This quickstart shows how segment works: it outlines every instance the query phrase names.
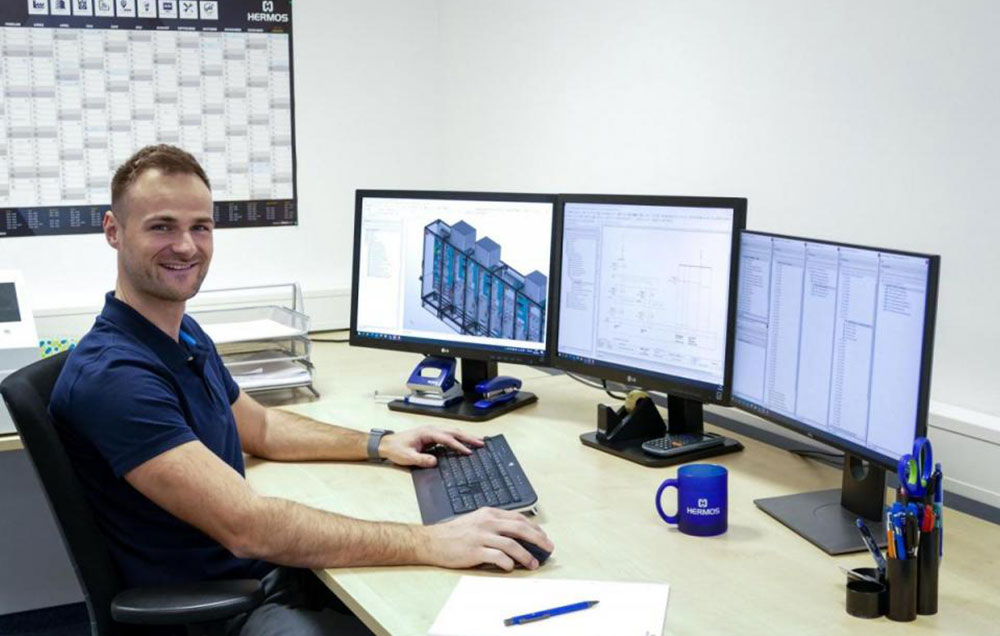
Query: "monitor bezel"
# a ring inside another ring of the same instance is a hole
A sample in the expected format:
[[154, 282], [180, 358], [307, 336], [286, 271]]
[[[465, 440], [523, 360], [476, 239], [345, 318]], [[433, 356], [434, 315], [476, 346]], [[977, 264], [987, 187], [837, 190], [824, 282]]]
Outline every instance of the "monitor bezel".
[[[557, 202], [553, 238], [553, 271], [559, 274], [552, 286], [552, 312], [550, 316], [548, 341], [552, 366], [565, 371], [577, 373], [707, 403], [729, 405], [733, 368], [732, 361], [734, 351], [736, 282], [738, 278], [738, 250], [739, 236], [746, 223], [747, 198], [733, 197], [650, 195], [562, 194]], [[586, 203], [672, 207], [724, 208], [733, 210], [733, 229], [730, 254], [731, 263], [726, 330], [725, 357], [721, 390], [718, 386], [674, 376], [664, 377], [634, 368], [630, 369], [596, 360], [592, 363], [563, 358], [559, 354], [558, 341], [561, 289], [561, 267], [565, 206], [569, 203]]]
[[554, 264], [554, 238], [550, 239], [549, 286], [547, 297], [547, 322], [545, 326], [545, 348], [538, 354], [509, 351], [506, 347], [474, 346], [457, 341], [413, 339], [393, 340], [362, 337], [358, 335], [357, 320], [360, 265], [360, 248], [362, 221], [362, 205], [365, 198], [423, 199], [427, 200], [490, 201], [540, 203], [552, 204], [552, 225], [554, 237], [555, 213], [558, 195], [538, 193], [495, 193], [475, 191], [357, 189], [355, 195], [355, 207], [349, 345], [414, 353], [539, 366], [547, 366], [549, 362], [549, 325], [552, 319], [553, 293], [552, 276]]
[[[926, 436], [929, 404], [940, 263], [940, 256], [936, 255], [811, 238], [748, 230], [742, 230], [740, 234], [740, 245], [744, 234], [787, 240], [799, 241], [913, 257], [928, 259], [927, 292], [924, 312], [925, 318], [919, 379], [917, 413], [913, 438]], [[732, 394], [732, 407], [782, 426], [810, 438], [893, 471], [897, 468], [899, 457], [894, 458], [828, 433], [815, 427], [766, 408], [758, 407], [748, 400]]]

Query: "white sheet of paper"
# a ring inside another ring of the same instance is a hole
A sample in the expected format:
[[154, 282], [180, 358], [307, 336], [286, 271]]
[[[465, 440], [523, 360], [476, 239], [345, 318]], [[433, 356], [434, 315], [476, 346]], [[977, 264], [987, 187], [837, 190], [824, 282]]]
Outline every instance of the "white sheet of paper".
[[210, 323], [201, 325], [203, 329], [212, 339], [216, 344], [287, 337], [301, 335], [302, 331], [270, 319], [260, 319], [258, 320], [224, 323]]
[[[663, 632], [670, 585], [647, 583], [552, 579], [532, 579], [477, 576], [463, 576], [442, 608], [429, 632], [429, 636], [540, 636], [553, 635], [594, 636], [661, 636]], [[601, 601], [594, 607], [516, 626], [504, 626], [504, 619], [589, 600]]]

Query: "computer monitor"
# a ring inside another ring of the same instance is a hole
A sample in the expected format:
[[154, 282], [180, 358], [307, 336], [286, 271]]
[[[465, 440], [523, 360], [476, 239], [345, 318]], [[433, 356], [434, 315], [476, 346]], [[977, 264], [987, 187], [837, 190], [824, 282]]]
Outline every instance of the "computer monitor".
[[[375, 190], [357, 190], [356, 203], [350, 344], [461, 359], [461, 386], [467, 396], [472, 396], [478, 383], [497, 375], [497, 361], [534, 365], [546, 364], [555, 195]], [[486, 419], [535, 400], [534, 395], [521, 390], [515, 400], [490, 409], [476, 409], [468, 398], [446, 408], [396, 401], [389, 408], [462, 419]], [[401, 370], [402, 381], [410, 370]]]
[[[877, 525], [882, 519], [885, 496], [885, 467], [895, 471], [900, 457], [912, 451], [914, 439], [926, 433], [939, 263], [939, 257], [754, 232], [741, 233], [733, 387], [733, 405], [844, 451], [842, 489], [757, 500], [757, 505], [796, 532], [832, 555], [864, 549], [854, 521], [861, 515]], [[874, 534], [884, 540], [884, 530]]]
[[558, 368], [650, 390], [668, 393], [668, 425], [671, 432], [702, 432], [702, 403], [727, 404], [730, 395], [735, 293], [734, 269], [736, 264], [738, 231], [745, 226], [747, 199], [740, 198], [649, 196], [561, 195], [557, 208], [556, 223], [557, 300], [553, 314], [553, 365]]

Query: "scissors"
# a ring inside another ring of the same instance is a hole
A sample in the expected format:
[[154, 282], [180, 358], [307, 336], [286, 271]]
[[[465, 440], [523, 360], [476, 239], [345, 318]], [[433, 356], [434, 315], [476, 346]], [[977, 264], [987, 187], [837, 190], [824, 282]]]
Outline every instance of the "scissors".
[[900, 484], [911, 497], [924, 497], [927, 493], [931, 475], [934, 465], [931, 445], [929, 440], [924, 437], [917, 437], [914, 441], [912, 454], [906, 454], [901, 457], [898, 464], [898, 475]]

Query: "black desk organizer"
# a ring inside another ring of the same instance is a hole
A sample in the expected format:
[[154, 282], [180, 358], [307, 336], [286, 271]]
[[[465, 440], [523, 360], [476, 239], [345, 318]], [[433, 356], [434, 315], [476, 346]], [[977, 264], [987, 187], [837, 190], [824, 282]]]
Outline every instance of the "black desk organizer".
[[387, 405], [390, 410], [452, 419], [477, 422], [489, 420], [526, 405], [537, 401], [537, 396], [532, 393], [520, 390], [515, 398], [507, 402], [502, 403], [488, 409], [479, 409], [474, 407], [474, 403], [479, 397], [474, 394], [467, 394], [464, 399], [448, 407], [441, 407], [422, 405], [410, 403], [403, 400], [394, 400]]
[[[579, 439], [585, 445], [642, 465], [652, 467], [665, 467], [743, 450], [743, 445], [735, 439], [726, 438], [721, 446], [699, 449], [669, 457], [658, 457], [645, 453], [641, 448], [642, 442], [664, 436], [669, 430], [653, 401], [649, 398], [640, 398], [631, 413], [622, 407], [616, 411], [604, 404], [598, 404], [598, 430], [582, 434]], [[699, 402], [669, 395], [667, 399], [669, 428], [670, 434], [703, 433], [703, 405]]]

